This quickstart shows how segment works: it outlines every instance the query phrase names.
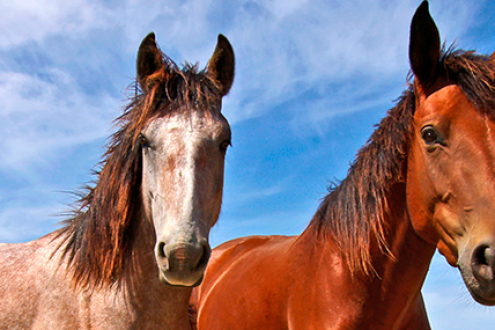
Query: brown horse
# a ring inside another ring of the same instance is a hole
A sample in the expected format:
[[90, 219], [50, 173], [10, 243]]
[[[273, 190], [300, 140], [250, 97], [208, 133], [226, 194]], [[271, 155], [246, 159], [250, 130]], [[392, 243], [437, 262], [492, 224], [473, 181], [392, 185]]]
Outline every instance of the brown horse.
[[209, 231], [218, 219], [222, 200], [224, 159], [231, 137], [230, 126], [221, 113], [222, 97], [227, 94], [233, 81], [234, 69], [234, 53], [228, 40], [220, 34], [213, 56], [204, 72], [188, 64], [181, 70], [159, 50], [152, 32], [143, 41], [139, 49], [137, 61], [137, 94], [118, 121], [119, 128], [112, 138], [94, 187], [90, 187], [81, 199], [79, 205], [64, 227], [37, 240], [25, 243], [0, 245], [0, 329], [191, 329], [187, 313], [191, 287], [200, 283], [210, 254], [208, 239]]
[[192, 299], [199, 330], [216, 329], [348, 329], [430, 329], [420, 290], [436, 247], [450, 264], [457, 267], [474, 299], [483, 305], [495, 305], [495, 56], [489, 57], [462, 51], [441, 51], [439, 32], [429, 13], [428, 4], [425, 0], [417, 10], [412, 21], [409, 53], [414, 82], [382, 121], [365, 146], [360, 150], [345, 179], [326, 196], [306, 230], [299, 237], [261, 236], [241, 238], [226, 243], [215, 249], [200, 287], [194, 289]]

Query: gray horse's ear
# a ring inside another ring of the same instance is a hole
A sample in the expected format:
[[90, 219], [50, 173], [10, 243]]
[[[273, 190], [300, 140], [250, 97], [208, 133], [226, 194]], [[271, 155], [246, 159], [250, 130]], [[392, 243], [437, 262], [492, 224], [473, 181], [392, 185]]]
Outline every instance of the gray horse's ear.
[[221, 90], [222, 95], [226, 95], [229, 91], [232, 85], [234, 79], [235, 69], [235, 58], [233, 49], [230, 43], [226, 37], [220, 34], [218, 37], [217, 44], [214, 52], [208, 63], [207, 68], [207, 74], [220, 84]]
[[137, 60], [137, 79], [142, 90], [147, 92], [149, 85], [148, 87], [147, 79], [148, 77], [159, 70], [164, 66], [161, 52], [158, 48], [155, 41], [155, 35], [152, 31], [142, 41], [138, 51]]
[[437, 73], [437, 68], [440, 58], [440, 36], [437, 27], [430, 14], [428, 2], [425, 0], [421, 4], [416, 11], [412, 20], [410, 32], [409, 57], [412, 71], [421, 84], [431, 82]]

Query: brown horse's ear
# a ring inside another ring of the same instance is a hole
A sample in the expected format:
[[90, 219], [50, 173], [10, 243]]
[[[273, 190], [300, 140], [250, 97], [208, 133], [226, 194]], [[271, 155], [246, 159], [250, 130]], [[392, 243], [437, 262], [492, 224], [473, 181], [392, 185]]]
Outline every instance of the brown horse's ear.
[[489, 56], [489, 61], [494, 62], [495, 62], [495, 53], [494, 51], [490, 57]]
[[426, 0], [421, 3], [421, 4], [416, 11], [412, 20], [410, 32], [409, 57], [412, 71], [421, 84], [431, 82], [437, 72], [437, 68], [440, 57], [440, 38], [438, 30], [429, 12], [428, 3]]
[[138, 51], [137, 60], [137, 78], [140, 86], [142, 90], [146, 92], [148, 88], [147, 78], [151, 75], [156, 72], [164, 66], [161, 52], [158, 48], [155, 41], [155, 35], [152, 31], [142, 41]]
[[218, 37], [217, 44], [214, 53], [210, 59], [208, 63], [207, 68], [208, 75], [218, 82], [221, 87], [221, 91], [222, 95], [226, 95], [229, 91], [232, 85], [234, 79], [235, 65], [235, 58], [233, 49], [227, 38], [220, 34]]

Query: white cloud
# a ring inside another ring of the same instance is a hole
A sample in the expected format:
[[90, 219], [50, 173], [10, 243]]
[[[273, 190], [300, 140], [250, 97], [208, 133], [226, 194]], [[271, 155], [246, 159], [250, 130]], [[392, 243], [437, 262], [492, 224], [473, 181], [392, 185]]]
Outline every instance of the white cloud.
[[264, 3], [275, 16], [277, 20], [282, 20], [288, 15], [296, 13], [308, 5], [309, 0], [293, 0], [289, 1], [283, 0], [275, 0], [273, 1], [265, 1]]
[[0, 129], [2, 133], [4, 142], [0, 146], [0, 152], [3, 156], [0, 165], [0, 170], [19, 170], [26, 171], [35, 163], [41, 164], [52, 160], [66, 148], [70, 148], [93, 141], [98, 138], [108, 135], [110, 122], [117, 116], [120, 105], [117, 101], [105, 94], [93, 99], [78, 90], [77, 82], [63, 71], [51, 70], [48, 74], [52, 77], [54, 82], [50, 82], [31, 75], [12, 72], [0, 72], [0, 97], [3, 103], [0, 109]]
[[[24, 43], [28, 40], [34, 40], [42, 44], [48, 36], [56, 35], [62, 37], [79, 38], [86, 35], [91, 31], [99, 31], [103, 34], [112, 29], [120, 41], [121, 50], [134, 57], [140, 40], [150, 31], [155, 31], [160, 46], [179, 63], [187, 60], [193, 62], [200, 61], [203, 67], [213, 51], [216, 34], [223, 33], [229, 37], [237, 54], [237, 76], [227, 113], [233, 123], [265, 113], [275, 105], [297, 97], [318, 83], [341, 82], [355, 78], [363, 80], [363, 85], [381, 82], [395, 75], [405, 76], [408, 70], [407, 53], [409, 23], [418, 1], [397, 1], [392, 4], [386, 1], [347, 1], [345, 6], [334, 2], [301, 0], [295, 1], [246, 1], [218, 3], [211, 1], [183, 1], [151, 2], [130, 0], [117, 3], [100, 4], [90, 0], [79, 0], [71, 3], [50, 1], [3, 4], [7, 19], [0, 24], [4, 31], [9, 31], [0, 47]], [[462, 11], [442, 2], [430, 5], [443, 35], [456, 37], [473, 22], [476, 5], [470, 4], [470, 11]], [[225, 14], [219, 8], [229, 8]], [[114, 49], [100, 50], [104, 54]], [[91, 60], [84, 65], [92, 66]]]
[[[263, 114], [276, 105], [303, 95], [306, 91], [320, 84], [342, 83], [353, 79], [360, 80], [360, 88], [386, 83], [390, 78], [399, 76], [405, 81], [409, 66], [407, 57], [410, 21], [417, 6], [417, 1], [403, 1], [391, 3], [383, 1], [346, 1], [345, 5], [326, 1], [290, 2], [285, 10], [280, 10], [279, 2], [245, 2], [243, 6], [239, 6], [235, 16], [236, 23], [229, 32], [238, 57], [238, 71], [243, 75], [238, 75], [234, 84], [231, 117], [234, 122]], [[458, 8], [443, 3], [436, 6], [432, 4], [432, 14], [439, 23], [443, 35], [451, 35], [453, 31], [459, 33], [473, 24], [476, 8], [469, 4], [471, 10], [460, 12], [450, 8]], [[434, 15], [438, 6], [442, 15]], [[250, 6], [246, 3], [255, 3]]]
[[100, 27], [104, 24], [105, 20], [100, 16], [102, 12], [98, 9], [103, 7], [95, 1], [77, 0], [73, 1], [31, 0], [23, 1], [4, 1], [0, 3], [0, 12], [2, 12], [2, 19], [0, 22], [0, 29], [2, 32], [2, 37], [0, 40], [0, 47], [7, 47], [21, 44], [30, 40], [41, 41], [49, 35], [60, 34], [80, 34], [85, 32], [90, 28], [96, 28]]

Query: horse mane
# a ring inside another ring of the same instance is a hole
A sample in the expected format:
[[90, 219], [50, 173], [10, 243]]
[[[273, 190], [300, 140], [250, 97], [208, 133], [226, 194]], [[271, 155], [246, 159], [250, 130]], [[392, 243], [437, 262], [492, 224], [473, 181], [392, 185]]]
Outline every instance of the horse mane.
[[[407, 153], [415, 108], [415, 96], [410, 83], [408, 89], [403, 93], [395, 107], [390, 110], [366, 143], [358, 152], [344, 180], [330, 188], [330, 192], [323, 200], [310, 223], [310, 228], [315, 228], [317, 235], [323, 234], [323, 238], [327, 234], [334, 238], [346, 260], [351, 273], [361, 271], [368, 275], [374, 271], [370, 248], [376, 241], [380, 250], [392, 257], [386, 238], [387, 225], [385, 221], [385, 214], [390, 212], [389, 198], [394, 185], [406, 182], [407, 170]], [[466, 95], [477, 107], [479, 112], [495, 119], [495, 95], [495, 60], [471, 51], [454, 50], [442, 51], [440, 66], [441, 74], [446, 76], [449, 81], [458, 85]]]
[[155, 233], [151, 222], [143, 221], [142, 202], [140, 193], [142, 176], [142, 159], [141, 146], [138, 140], [139, 134], [151, 119], [187, 109], [205, 109], [205, 114], [219, 111], [217, 102], [221, 95], [218, 83], [208, 76], [205, 70], [198, 72], [197, 66], [186, 63], [181, 70], [171, 59], [162, 54], [164, 66], [148, 78], [146, 92], [140, 89], [136, 81], [135, 86], [135, 94], [121, 116], [115, 121], [118, 129], [112, 136], [98, 169], [95, 173], [97, 178], [93, 186], [87, 186], [81, 194], [68, 218], [56, 237], [62, 237], [62, 242], [58, 249], [62, 251], [63, 258], [67, 260], [67, 270], [72, 272], [72, 277], [75, 285], [94, 287], [101, 285], [111, 285], [118, 282], [123, 278], [131, 278], [138, 270], [138, 255], [132, 252], [139, 226], [141, 231]]

